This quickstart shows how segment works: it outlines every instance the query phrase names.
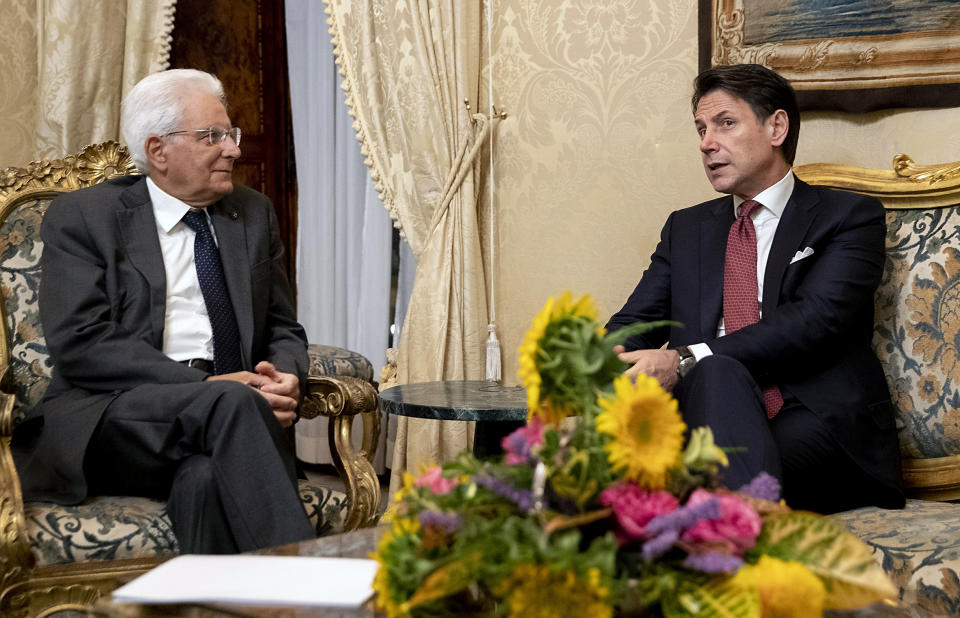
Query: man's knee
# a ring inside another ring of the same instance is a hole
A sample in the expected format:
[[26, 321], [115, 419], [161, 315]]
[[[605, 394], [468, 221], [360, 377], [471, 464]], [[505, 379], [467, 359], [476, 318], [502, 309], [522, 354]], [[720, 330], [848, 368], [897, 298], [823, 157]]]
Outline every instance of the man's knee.
[[273, 418], [272, 410], [267, 400], [254, 389], [247, 385], [238, 382], [228, 381], [208, 381], [207, 383], [214, 392], [216, 411], [220, 414], [241, 414], [250, 415], [252, 410], [258, 410], [263, 418]]
[[711, 355], [699, 361], [684, 379], [685, 381], [698, 382], [706, 384], [728, 384], [732, 381], [744, 382], [750, 384], [754, 383], [752, 376], [743, 364], [731, 357], [720, 355]]
[[174, 475], [174, 485], [182, 487], [190, 487], [189, 493], [203, 493], [210, 490], [215, 490], [216, 486], [215, 474], [212, 456], [197, 454], [188, 457], [181, 462]]

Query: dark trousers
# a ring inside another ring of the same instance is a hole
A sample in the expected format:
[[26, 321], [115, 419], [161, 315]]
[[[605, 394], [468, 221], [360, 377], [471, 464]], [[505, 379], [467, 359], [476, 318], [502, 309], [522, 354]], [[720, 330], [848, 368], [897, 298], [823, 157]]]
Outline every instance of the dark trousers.
[[764, 471], [778, 478], [783, 486], [783, 497], [791, 508], [826, 513], [831, 513], [869, 505], [885, 506], [894, 504], [895, 490], [887, 487], [858, 466], [831, 434], [825, 423], [786, 389], [781, 389], [785, 405], [774, 419], [767, 419], [761, 390], [745, 367], [733, 358], [715, 355], [701, 360], [674, 390], [688, 427], [711, 426], [718, 446], [736, 448], [728, 453], [730, 464], [724, 472], [723, 481], [728, 488], [737, 489]]
[[292, 447], [266, 400], [250, 387], [234, 382], [216, 381], [196, 383], [141, 386], [119, 395], [106, 410], [85, 454], [84, 472], [92, 495], [134, 495], [168, 499], [168, 513], [183, 553], [234, 553], [305, 540], [315, 535], [298, 496]]

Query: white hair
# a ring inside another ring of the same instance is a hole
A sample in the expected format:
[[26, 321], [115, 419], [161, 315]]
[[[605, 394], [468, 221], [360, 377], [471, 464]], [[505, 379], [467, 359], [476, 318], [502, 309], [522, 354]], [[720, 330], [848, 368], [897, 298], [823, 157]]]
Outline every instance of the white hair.
[[146, 139], [152, 135], [162, 136], [178, 129], [183, 116], [185, 94], [198, 92], [214, 94], [226, 106], [226, 98], [222, 84], [214, 75], [194, 69], [173, 69], [152, 74], [139, 81], [130, 91], [122, 102], [120, 128], [135, 163], [142, 172], [149, 173], [149, 166], [145, 150]]

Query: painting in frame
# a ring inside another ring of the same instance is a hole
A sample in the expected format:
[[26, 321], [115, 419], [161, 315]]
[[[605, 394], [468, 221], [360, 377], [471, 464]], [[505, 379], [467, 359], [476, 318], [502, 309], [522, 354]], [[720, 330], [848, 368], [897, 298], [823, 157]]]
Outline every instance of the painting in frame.
[[802, 110], [832, 110], [860, 112], [899, 107], [947, 107], [960, 105], [960, 3], [955, 0], [699, 0], [700, 69], [723, 64], [758, 63], [767, 66], [792, 81]]

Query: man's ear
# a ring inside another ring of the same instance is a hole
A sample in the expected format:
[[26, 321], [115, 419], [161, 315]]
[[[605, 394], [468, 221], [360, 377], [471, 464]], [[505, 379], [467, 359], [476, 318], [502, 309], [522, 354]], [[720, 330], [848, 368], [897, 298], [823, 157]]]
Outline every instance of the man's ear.
[[152, 171], [163, 172], [166, 170], [167, 164], [166, 144], [160, 136], [152, 135], [147, 138], [145, 145], [145, 153], [149, 166]]
[[768, 117], [766, 123], [770, 129], [771, 144], [774, 148], [782, 145], [788, 133], [789, 127], [789, 119], [785, 110], [781, 109], [777, 109], [770, 117]]

